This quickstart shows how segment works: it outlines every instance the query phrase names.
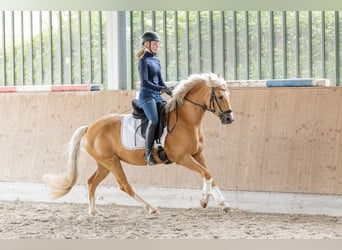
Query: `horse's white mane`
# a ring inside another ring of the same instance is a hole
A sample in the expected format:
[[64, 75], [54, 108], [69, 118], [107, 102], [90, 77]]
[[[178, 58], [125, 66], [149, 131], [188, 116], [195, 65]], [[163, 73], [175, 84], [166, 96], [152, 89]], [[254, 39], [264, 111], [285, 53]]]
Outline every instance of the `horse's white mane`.
[[173, 92], [173, 96], [168, 102], [166, 105], [166, 110], [170, 112], [175, 109], [176, 105], [181, 105], [183, 102], [184, 98], [190, 90], [196, 86], [201, 85], [205, 85], [211, 87], [222, 86], [226, 87], [226, 83], [224, 79], [221, 77], [213, 73], [204, 73], [200, 74], [193, 74], [189, 76], [186, 80], [182, 80], [175, 88]]

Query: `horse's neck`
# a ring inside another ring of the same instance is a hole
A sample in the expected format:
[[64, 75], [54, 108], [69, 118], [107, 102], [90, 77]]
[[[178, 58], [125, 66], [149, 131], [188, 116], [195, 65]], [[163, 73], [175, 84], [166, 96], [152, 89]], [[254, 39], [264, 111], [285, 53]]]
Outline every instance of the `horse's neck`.
[[183, 105], [180, 107], [180, 111], [181, 119], [183, 119], [188, 124], [186, 125], [196, 127], [201, 126], [205, 111], [199, 107], [187, 101], [184, 101]]
[[172, 111], [170, 115], [175, 117], [176, 123], [178, 122], [176, 121], [181, 121], [187, 124], [186, 125], [186, 126], [191, 127], [201, 127], [203, 118], [204, 116], [205, 110], [198, 105], [204, 105], [203, 100], [204, 99], [206, 99], [204, 93], [199, 93], [196, 90], [196, 94], [192, 93], [187, 94], [187, 99], [192, 101], [186, 101], [188, 100], [184, 99], [182, 104], [174, 110]]

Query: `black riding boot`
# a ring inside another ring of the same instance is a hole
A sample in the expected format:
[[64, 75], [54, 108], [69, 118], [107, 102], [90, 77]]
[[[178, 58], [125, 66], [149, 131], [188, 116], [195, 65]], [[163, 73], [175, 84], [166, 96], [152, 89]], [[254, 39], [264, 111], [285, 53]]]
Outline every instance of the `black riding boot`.
[[156, 126], [151, 123], [153, 122], [149, 122], [146, 131], [146, 135], [145, 144], [146, 148], [145, 155], [145, 159], [148, 165], [153, 165], [157, 164], [156, 160], [155, 160], [153, 155], [154, 143], [155, 138], [154, 140], [156, 130]]

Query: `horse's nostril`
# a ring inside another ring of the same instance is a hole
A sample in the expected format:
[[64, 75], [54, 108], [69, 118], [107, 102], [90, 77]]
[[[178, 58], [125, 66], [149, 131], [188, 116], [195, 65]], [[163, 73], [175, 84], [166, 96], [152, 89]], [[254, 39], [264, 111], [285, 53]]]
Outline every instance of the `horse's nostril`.
[[224, 124], [229, 124], [233, 122], [235, 120], [230, 116], [222, 116], [221, 118], [221, 122]]
[[234, 118], [230, 116], [228, 117], [226, 118], [228, 119], [226, 119], [228, 123], [230, 123], [234, 122]]

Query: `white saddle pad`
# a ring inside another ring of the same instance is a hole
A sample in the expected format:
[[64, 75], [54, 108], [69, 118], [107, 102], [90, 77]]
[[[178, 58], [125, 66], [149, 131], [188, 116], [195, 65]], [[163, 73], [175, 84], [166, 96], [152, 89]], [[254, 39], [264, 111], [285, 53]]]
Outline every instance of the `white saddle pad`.
[[[141, 132], [141, 119], [136, 119], [131, 115], [133, 114], [128, 114], [123, 117], [123, 119], [121, 125], [121, 137], [122, 143], [126, 150], [131, 150], [144, 149], [145, 147], [145, 140], [142, 135]], [[164, 147], [165, 140], [167, 132], [165, 128], [162, 136], [160, 142], [161, 140], [161, 145]], [[157, 146], [156, 144], [155, 147]]]

